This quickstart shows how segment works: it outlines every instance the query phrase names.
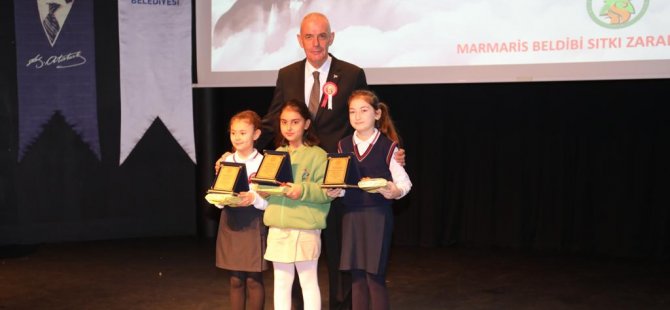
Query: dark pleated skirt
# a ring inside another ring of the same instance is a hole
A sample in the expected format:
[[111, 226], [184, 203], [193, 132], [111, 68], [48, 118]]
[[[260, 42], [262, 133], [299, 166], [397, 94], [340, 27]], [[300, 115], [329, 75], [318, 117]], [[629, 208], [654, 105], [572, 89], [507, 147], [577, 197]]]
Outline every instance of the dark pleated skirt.
[[263, 211], [257, 209], [252, 207], [226, 207], [222, 209], [220, 219], [216, 245], [216, 266], [223, 269], [238, 271], [257, 272], [268, 270], [268, 262], [262, 258], [266, 250], [267, 232], [267, 228], [263, 223]]
[[354, 207], [350, 206], [342, 206], [345, 208], [342, 220], [342, 245], [340, 265], [340, 270], [364, 270], [369, 273], [376, 274], [386, 274], [391, 239], [393, 226], [393, 211], [391, 206]]

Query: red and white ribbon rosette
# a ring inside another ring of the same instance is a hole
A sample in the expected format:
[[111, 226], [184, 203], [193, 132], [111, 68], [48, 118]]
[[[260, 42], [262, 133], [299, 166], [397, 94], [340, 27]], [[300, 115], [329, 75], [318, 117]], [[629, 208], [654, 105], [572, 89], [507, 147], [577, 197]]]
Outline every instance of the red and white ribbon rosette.
[[337, 94], [338, 90], [338, 88], [336, 84], [332, 82], [327, 82], [323, 87], [323, 92], [326, 96], [323, 101], [321, 105], [322, 109], [326, 107], [326, 99], [327, 101], [327, 106], [329, 110], [332, 110], [332, 98]]

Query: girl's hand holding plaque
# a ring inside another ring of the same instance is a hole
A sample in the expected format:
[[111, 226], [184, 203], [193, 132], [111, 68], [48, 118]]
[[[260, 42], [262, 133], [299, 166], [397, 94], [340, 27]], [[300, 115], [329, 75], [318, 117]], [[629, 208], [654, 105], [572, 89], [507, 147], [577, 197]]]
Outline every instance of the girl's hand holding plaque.
[[296, 185], [292, 183], [287, 183], [285, 187], [290, 188], [285, 192], [285, 196], [291, 199], [295, 200], [299, 199], [302, 195], [302, 186], [298, 184], [299, 185]]
[[396, 186], [394, 182], [393, 182], [388, 181], [386, 186], [378, 188], [377, 191], [387, 199], [395, 199], [401, 196], [402, 194], [401, 190]]

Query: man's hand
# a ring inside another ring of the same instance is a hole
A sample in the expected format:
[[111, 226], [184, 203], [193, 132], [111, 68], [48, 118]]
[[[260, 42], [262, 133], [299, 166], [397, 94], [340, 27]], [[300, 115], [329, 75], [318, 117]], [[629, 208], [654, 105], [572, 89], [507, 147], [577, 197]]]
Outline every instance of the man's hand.
[[233, 153], [227, 152], [226, 152], [217, 160], [216, 160], [214, 168], [215, 170], [215, 174], [218, 174], [219, 171], [221, 166], [221, 162], [228, 156], [232, 154]]
[[401, 148], [400, 147], [394, 156], [394, 158], [401, 166], [405, 166], [405, 150]]

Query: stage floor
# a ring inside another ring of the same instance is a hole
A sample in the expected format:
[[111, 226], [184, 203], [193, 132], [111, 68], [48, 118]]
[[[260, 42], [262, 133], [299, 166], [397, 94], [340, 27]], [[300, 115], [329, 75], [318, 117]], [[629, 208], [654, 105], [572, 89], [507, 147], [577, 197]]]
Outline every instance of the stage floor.
[[[503, 250], [481, 250], [449, 248], [394, 247], [392, 251], [387, 279], [392, 309], [670, 309], [670, 262], [654, 260], [571, 256]], [[227, 272], [214, 267], [214, 242], [190, 237], [155, 238], [52, 244], [33, 246], [0, 246], [0, 309], [229, 309]], [[328, 306], [326, 263], [320, 261], [319, 279], [324, 309]], [[272, 270], [265, 273], [266, 309], [272, 309]]]

